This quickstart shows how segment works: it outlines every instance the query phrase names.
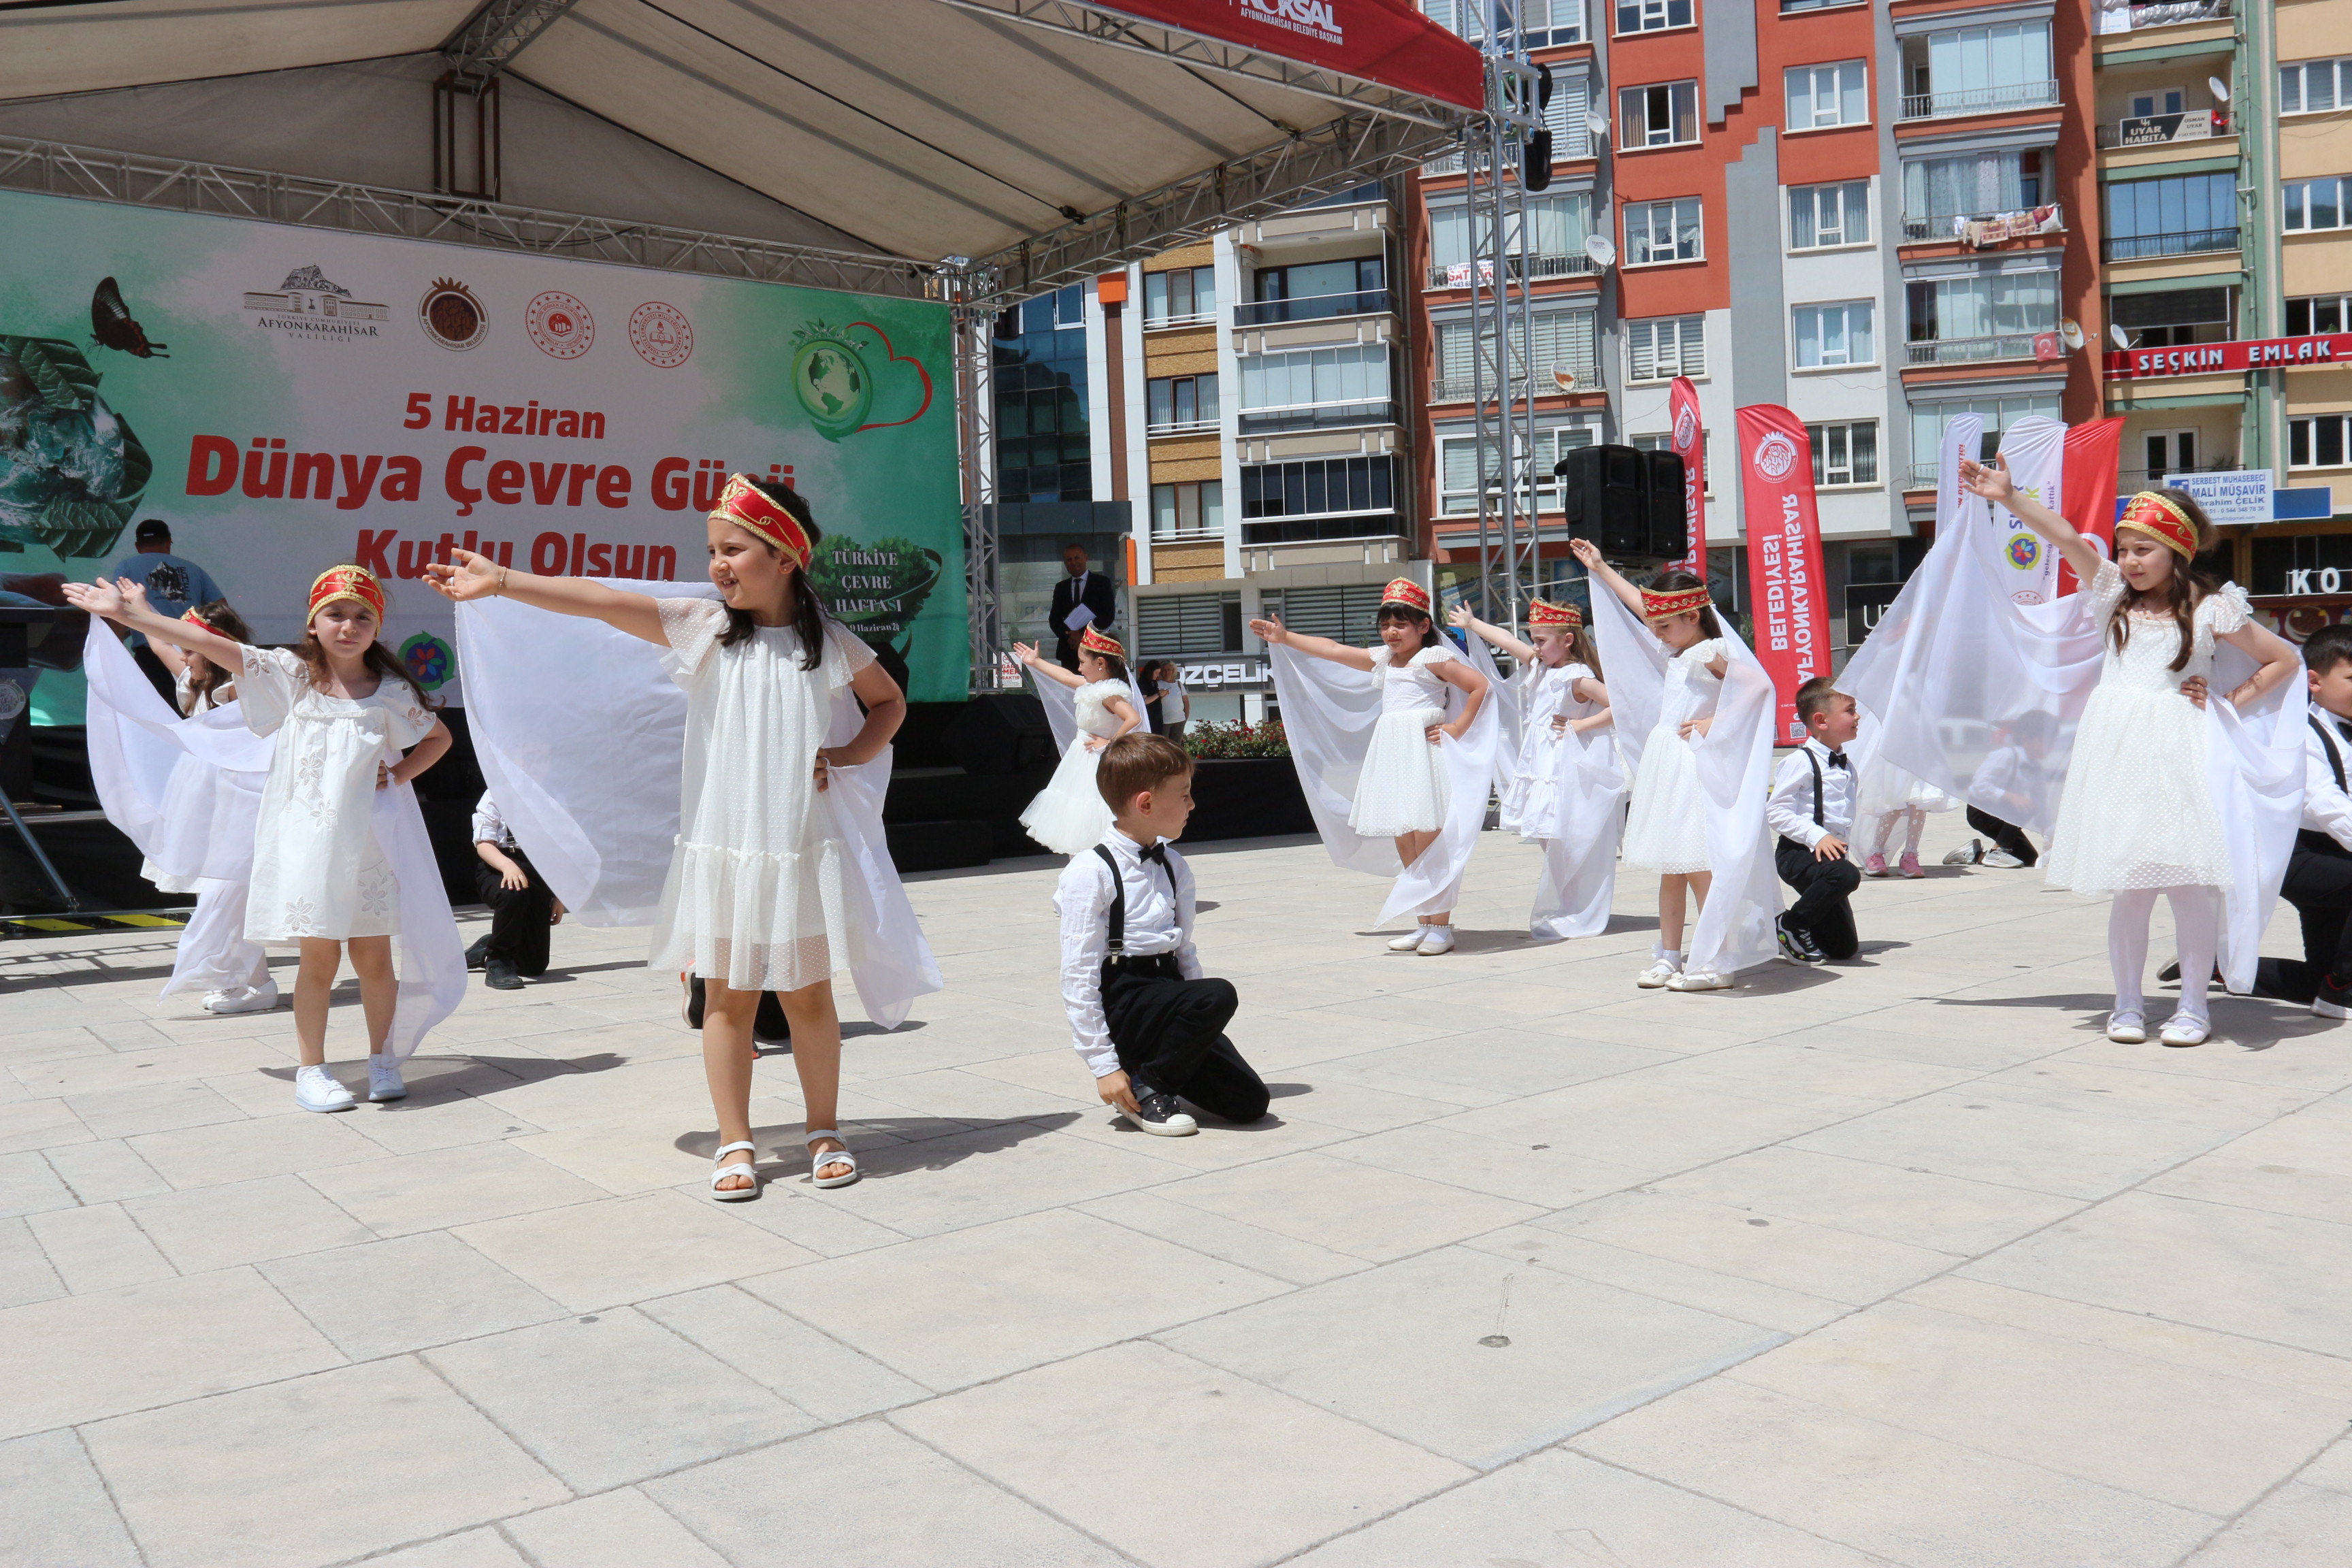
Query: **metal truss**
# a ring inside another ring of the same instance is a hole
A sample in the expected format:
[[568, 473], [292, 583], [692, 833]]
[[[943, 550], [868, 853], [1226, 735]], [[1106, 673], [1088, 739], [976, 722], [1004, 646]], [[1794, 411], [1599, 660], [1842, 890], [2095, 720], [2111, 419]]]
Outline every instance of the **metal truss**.
[[1524, 265], [1528, 220], [1523, 165], [1527, 128], [1533, 123], [1535, 76], [1520, 41], [1512, 5], [1494, 5], [1481, 46], [1486, 61], [1488, 112], [1464, 142], [1475, 261], [1471, 279], [1474, 447], [1479, 473], [1479, 603], [1481, 616], [1518, 630], [1539, 578], [1538, 510], [1534, 435], [1535, 376], [1531, 285]]
[[488, 0], [444, 45], [441, 53], [457, 81], [472, 84], [485, 83], [505, 71], [518, 54], [576, 4], [578, 0]]
[[958, 407], [959, 456], [962, 485], [971, 690], [977, 692], [998, 689], [997, 661], [1002, 645], [1000, 520], [995, 484], [995, 407], [992, 384], [994, 311], [959, 298], [954, 308], [953, 346]]
[[468, 197], [430, 194], [0, 135], [0, 188], [349, 232], [614, 263], [662, 270], [915, 299], [944, 298], [938, 268], [905, 259], [544, 210]]
[[1472, 112], [1437, 100], [1254, 49], [1244, 45], [1202, 36], [1074, 0], [941, 0], [956, 9], [1068, 35], [1092, 44], [1118, 47], [1198, 70], [1241, 78], [1324, 99], [1342, 107], [1414, 121], [1433, 129], [1453, 130]]

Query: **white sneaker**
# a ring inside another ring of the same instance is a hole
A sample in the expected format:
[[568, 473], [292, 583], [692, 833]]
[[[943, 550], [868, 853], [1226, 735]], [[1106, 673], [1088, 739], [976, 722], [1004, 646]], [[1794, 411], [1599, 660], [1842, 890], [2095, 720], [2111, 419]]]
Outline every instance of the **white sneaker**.
[[2112, 1012], [2106, 1026], [2106, 1037], [2115, 1043], [2139, 1044], [2146, 1042], [2147, 1033], [2143, 1017], [2137, 1013]]
[[1731, 976], [1708, 972], [1685, 970], [1675, 974], [1665, 984], [1667, 989], [1678, 992], [1693, 992], [1734, 988], [1735, 982]]
[[404, 1099], [407, 1092], [397, 1063], [387, 1058], [372, 1055], [369, 1059], [370, 1089], [369, 1100], [373, 1103]]
[[2166, 1047], [2193, 1047], [2205, 1043], [2210, 1037], [2210, 1021], [2205, 1019], [2176, 1014], [2162, 1028], [2159, 1034], [2159, 1042]]
[[1401, 953], [1415, 952], [1420, 950], [1424, 937], [1429, 928], [1425, 922], [1417, 925], [1412, 931], [1392, 940], [1386, 944], [1389, 952]]
[[1451, 924], [1432, 924], [1426, 927], [1417, 951], [1423, 955], [1439, 955], [1454, 951], [1454, 936]]
[[1655, 961], [1637, 976], [1636, 983], [1639, 987], [1651, 989], [1666, 987], [1680, 972], [1679, 966], [1672, 962], [1662, 958]]
[[1943, 858], [1942, 864], [1946, 866], [1967, 866], [1978, 863], [1984, 858], [1981, 840], [1972, 838], [1966, 847], [1948, 851]]
[[207, 994], [203, 1001], [205, 1011], [217, 1015], [257, 1013], [273, 1010], [279, 1001], [278, 989], [273, 979], [257, 987], [236, 985]]
[[331, 1112], [351, 1110], [357, 1104], [352, 1093], [322, 1066], [309, 1066], [299, 1068], [296, 1082], [297, 1105], [305, 1110], [319, 1112]]
[[2000, 868], [2021, 868], [2024, 864], [2022, 860], [2005, 850], [1997, 848], [1984, 855], [1980, 863], [1984, 866]]

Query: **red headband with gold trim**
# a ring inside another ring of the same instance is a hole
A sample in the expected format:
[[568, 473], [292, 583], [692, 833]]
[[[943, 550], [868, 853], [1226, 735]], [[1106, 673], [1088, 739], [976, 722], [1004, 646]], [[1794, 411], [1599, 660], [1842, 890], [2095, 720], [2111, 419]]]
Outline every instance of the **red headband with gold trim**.
[[342, 565], [331, 568], [315, 578], [309, 595], [309, 614], [314, 616], [324, 605], [341, 599], [353, 599], [369, 605], [381, 624], [385, 615], [385, 599], [380, 582], [369, 569], [356, 565]]
[[806, 567], [813, 551], [807, 534], [797, 520], [758, 489], [746, 474], [730, 476], [710, 516], [741, 526], [780, 550], [796, 569]]
[[1081, 648], [1099, 654], [1124, 658], [1124, 649], [1120, 643], [1102, 633], [1092, 625], [1088, 625], [1082, 633], [1078, 645]]
[[1653, 622], [1688, 613], [1710, 608], [1712, 601], [1708, 589], [1704, 585], [1663, 592], [1654, 592], [1645, 588], [1641, 591], [1644, 619]]
[[1527, 622], [1531, 628], [1552, 627], [1578, 628], [1583, 625], [1583, 618], [1580, 610], [1572, 605], [1559, 605], [1538, 599], [1531, 602]]
[[1424, 616], [1431, 614], [1432, 602], [1428, 591], [1410, 578], [1400, 577], [1391, 581], [1382, 590], [1382, 605], [1402, 605]]
[[192, 608], [184, 613], [180, 619], [216, 637], [227, 637], [228, 634], [202, 617], [195, 609]]
[[2197, 553], [2198, 530], [2184, 511], [2168, 498], [2157, 491], [2140, 491], [2132, 498], [2116, 526], [2132, 528], [2154, 536], [2186, 560], [2193, 561]]

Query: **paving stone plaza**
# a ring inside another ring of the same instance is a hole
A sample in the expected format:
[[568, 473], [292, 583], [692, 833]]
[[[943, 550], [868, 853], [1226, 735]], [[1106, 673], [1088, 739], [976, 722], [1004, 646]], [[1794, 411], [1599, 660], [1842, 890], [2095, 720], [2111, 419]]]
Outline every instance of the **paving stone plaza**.
[[[852, 1026], [842, 1116], [866, 1179], [838, 1192], [810, 1188], [790, 1060], [763, 1060], [754, 1113], [770, 1185], [753, 1204], [707, 1198], [711, 1111], [674, 981], [646, 973], [642, 932], [560, 929], [550, 979], [515, 994], [475, 989], [411, 1067], [408, 1101], [326, 1117], [294, 1109], [291, 1014], [215, 1018], [156, 997], [169, 943], [129, 933], [0, 945], [0, 1563], [39, 1568], [298, 1568], [357, 1561], [418, 1568], [1152, 1564], [2019, 1568], [2338, 1568], [2352, 1548], [2352, 1033], [2286, 1006], [2221, 999], [2214, 1042], [2191, 1051], [2106, 1043], [2105, 905], [2043, 890], [2038, 873], [1948, 870], [1863, 888], [1860, 963], [1757, 972], [1727, 994], [1636, 992], [1654, 932], [1654, 890], [1628, 879], [1609, 936], [1543, 947], [1523, 935], [1536, 855], [1492, 834], [1472, 864], [1456, 953], [1390, 958], [1368, 929], [1381, 885], [1336, 869], [1311, 841], [1202, 847], [1202, 956], [1241, 986], [1234, 1039], [1276, 1088], [1266, 1125], [1155, 1140], [1108, 1116], [1069, 1044], [1056, 994], [1052, 860], [913, 879], [910, 889], [950, 983], [895, 1035]], [[356, 1084], [357, 992], [345, 982], [330, 1050]], [[1948, 816], [1930, 819], [1929, 860], [1956, 840]]]

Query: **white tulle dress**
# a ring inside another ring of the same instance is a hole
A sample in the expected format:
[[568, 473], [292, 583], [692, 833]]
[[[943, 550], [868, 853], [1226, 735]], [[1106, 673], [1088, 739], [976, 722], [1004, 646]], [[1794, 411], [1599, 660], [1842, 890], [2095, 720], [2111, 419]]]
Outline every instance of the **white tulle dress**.
[[1057, 854], [1073, 855], [1090, 850], [1111, 827], [1114, 815], [1099, 793], [1097, 781], [1100, 752], [1087, 746], [1087, 736], [1107, 739], [1118, 734], [1121, 721], [1106, 707], [1110, 699], [1124, 699], [1132, 705], [1136, 697], [1126, 680], [1103, 680], [1079, 687], [1075, 693], [1075, 718], [1078, 732], [1066, 751], [1050, 782], [1022, 812], [1020, 821], [1032, 838]]
[[791, 626], [761, 627], [730, 648], [718, 646], [729, 620], [724, 604], [698, 597], [657, 599], [671, 678], [688, 693], [679, 830], [654, 926], [652, 969], [692, 973], [744, 991], [795, 991], [828, 979], [846, 956], [849, 919], [844, 886], [847, 849], [828, 795], [814, 788], [814, 755], [826, 740], [835, 693], [875, 658], [863, 642], [830, 620], [819, 668], [804, 669], [802, 639]]
[[1459, 656], [1444, 642], [1419, 650], [1405, 664], [1394, 664], [1384, 643], [1370, 649], [1375, 674], [1381, 681], [1381, 709], [1371, 732], [1349, 817], [1349, 826], [1361, 837], [1385, 837], [1439, 829], [1444, 823], [1450, 798], [1447, 772], [1439, 748], [1429, 743], [1427, 727], [1444, 721], [1449, 687], [1434, 668]]
[[[2216, 634], [2233, 632], [2247, 625], [2252, 614], [2243, 589], [2231, 583], [2204, 599], [2194, 613], [2191, 655], [2182, 668], [2170, 668], [2180, 648], [2178, 625], [2169, 615], [2131, 616], [2127, 645], [2118, 652], [2108, 639], [2102, 671], [2077, 725], [2064, 790], [2045, 861], [2047, 883], [2088, 894], [2196, 885], [2228, 888], [2232, 882], [2229, 847], [2207, 777], [2207, 717], [2179, 689], [2183, 681], [2212, 673]], [[2104, 633], [2117, 615], [2126, 587], [2119, 569], [2106, 562], [2091, 585], [2091, 611]]]
[[1548, 840], [1559, 837], [1560, 814], [1559, 767], [1561, 747], [1575, 743], [1570, 737], [1555, 731], [1552, 720], [1560, 716], [1574, 721], [1600, 710], [1600, 703], [1577, 700], [1572, 692], [1576, 682], [1595, 677], [1590, 666], [1572, 662], [1558, 667], [1534, 666], [1528, 674], [1519, 748], [1512, 773], [1498, 794], [1500, 826], [1530, 840]]
[[1681, 723], [1715, 715], [1722, 681], [1706, 667], [1727, 654], [1721, 639], [1705, 639], [1668, 660], [1657, 723], [1643, 746], [1621, 852], [1624, 867], [1665, 875], [1709, 871], [1705, 815], [1706, 806], [1695, 752], [1679, 732]]

